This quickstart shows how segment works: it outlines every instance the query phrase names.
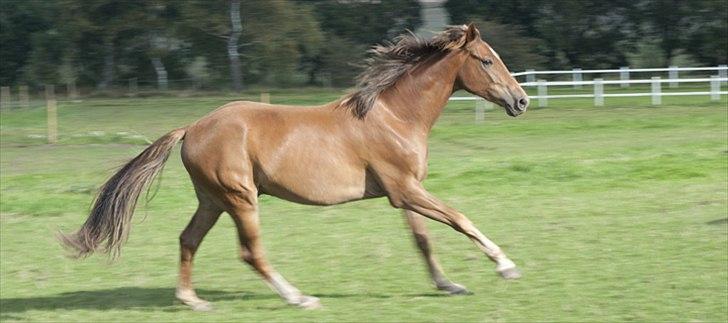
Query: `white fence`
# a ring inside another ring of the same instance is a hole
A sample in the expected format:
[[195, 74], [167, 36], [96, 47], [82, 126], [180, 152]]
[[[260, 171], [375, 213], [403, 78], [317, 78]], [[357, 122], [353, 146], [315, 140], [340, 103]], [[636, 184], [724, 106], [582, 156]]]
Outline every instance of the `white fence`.
[[582, 74], [613, 74], [618, 73], [621, 80], [629, 80], [630, 74], [633, 73], [653, 73], [668, 72], [668, 78], [677, 79], [680, 71], [717, 71], [719, 77], [728, 77], [728, 65], [720, 65], [715, 67], [682, 67], [672, 66], [665, 68], [644, 68], [632, 69], [628, 67], [622, 67], [618, 69], [606, 69], [584, 70], [577, 68], [570, 70], [542, 71], [528, 70], [524, 72], [516, 73], [512, 73], [513, 77], [526, 76], [526, 82], [535, 82], [535, 75], [556, 75], [571, 74], [574, 81], [582, 81]]
[[[548, 99], [575, 98], [594, 98], [594, 106], [603, 106], [605, 97], [651, 97], [652, 104], [659, 105], [663, 96], [710, 96], [710, 100], [720, 100], [720, 95], [728, 94], [728, 91], [721, 91], [721, 83], [728, 82], [728, 66], [721, 65], [716, 67], [681, 67], [630, 69], [625, 67], [618, 69], [584, 70], [579, 69], [556, 71], [538, 71], [530, 70], [519, 73], [512, 73], [513, 77], [526, 76], [526, 82], [521, 83], [521, 87], [537, 87], [537, 95], [530, 96], [531, 100], [536, 100], [539, 107], [548, 107]], [[626, 88], [633, 84], [651, 84], [651, 91], [647, 93], [604, 93], [604, 85], [616, 85], [617, 83], [622, 88]], [[675, 92], [663, 92], [662, 83], [668, 83], [669, 88], [678, 88], [680, 83], [704, 83], [709, 84], [709, 91]], [[547, 94], [549, 87], [564, 86], [571, 86], [576, 89], [582, 88], [583, 84], [593, 86], [593, 93], [562, 94], [552, 95]], [[703, 71], [714, 72], [718, 75], [712, 75], [708, 78], [679, 78], [680, 71]], [[605, 80], [601, 78], [597, 78], [590, 81], [583, 81], [583, 74], [609, 74], [611, 73], [619, 73], [619, 80]], [[563, 75], [572, 74], [572, 81], [556, 81], [536, 80], [536, 75]], [[668, 79], [663, 79], [658, 76], [654, 76], [649, 79], [630, 79], [631, 73], [668, 73]], [[476, 107], [476, 119], [481, 119], [483, 114], [480, 110], [484, 109], [485, 103], [477, 102]], [[451, 97], [451, 101], [470, 100], [484, 101], [478, 97]]]

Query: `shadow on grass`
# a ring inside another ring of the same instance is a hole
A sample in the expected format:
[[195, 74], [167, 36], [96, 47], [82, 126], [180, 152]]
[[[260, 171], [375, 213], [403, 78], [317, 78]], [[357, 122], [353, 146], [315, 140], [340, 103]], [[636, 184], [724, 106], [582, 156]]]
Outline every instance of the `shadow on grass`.
[[[123, 287], [119, 288], [87, 291], [80, 291], [61, 293], [56, 295], [24, 298], [0, 298], [0, 320], [20, 320], [23, 318], [13, 315], [30, 311], [75, 310], [129, 310], [127, 309], [173, 312], [190, 310], [174, 298], [175, 288], [157, 288]], [[246, 292], [229, 292], [213, 290], [197, 289], [197, 294], [202, 298], [211, 302], [231, 300], [241, 300], [280, 299], [274, 293], [258, 294]], [[312, 295], [322, 298], [372, 298], [385, 299], [393, 297], [392, 295], [369, 293], [324, 293]], [[407, 297], [449, 297], [444, 293], [421, 293], [419, 294], [406, 294]]]
[[[61, 309], [68, 310], [87, 309], [98, 310], [129, 309], [174, 311], [189, 310], [174, 298], [175, 288], [155, 288], [123, 287], [121, 288], [87, 291], [68, 292], [50, 296], [19, 298], [0, 298], [0, 318], [4, 320], [17, 318], [8, 314], [37, 310], [54, 310]], [[222, 291], [198, 289], [197, 292], [199, 296], [212, 302], [237, 299], [241, 300], [279, 298], [275, 294], [253, 294], [246, 292], [226, 292]]]
[[371, 293], [315, 293], [310, 295], [323, 299], [328, 298], [370, 298], [383, 299], [389, 298], [393, 297], [390, 295]]
[[728, 218], [722, 218], [724, 219], [719, 219], [707, 222], [706, 223], [706, 224], [713, 225], [724, 225], [728, 223]]

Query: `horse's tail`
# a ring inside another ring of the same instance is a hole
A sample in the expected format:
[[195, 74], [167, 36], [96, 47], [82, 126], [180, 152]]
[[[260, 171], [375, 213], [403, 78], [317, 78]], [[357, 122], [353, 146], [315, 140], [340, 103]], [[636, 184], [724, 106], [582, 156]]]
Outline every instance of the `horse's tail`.
[[61, 243], [74, 252], [75, 257], [85, 257], [95, 252], [104, 241], [103, 252], [109, 254], [112, 259], [118, 257], [122, 245], [128, 237], [132, 217], [138, 198], [144, 187], [151, 183], [156, 175], [160, 173], [174, 146], [185, 136], [186, 128], [180, 128], [169, 133], [160, 138], [116, 172], [100, 189], [95, 199], [94, 205], [87, 220], [77, 232], [69, 235], [59, 234], [59, 239]]

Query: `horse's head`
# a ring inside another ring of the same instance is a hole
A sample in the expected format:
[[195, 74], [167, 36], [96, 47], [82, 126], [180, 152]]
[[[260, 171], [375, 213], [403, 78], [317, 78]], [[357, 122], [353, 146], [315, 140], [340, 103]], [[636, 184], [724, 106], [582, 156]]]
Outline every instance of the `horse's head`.
[[514, 117], [524, 113], [529, 103], [528, 96], [516, 80], [512, 76], [498, 54], [482, 39], [478, 30], [473, 24], [463, 26], [465, 33], [464, 42], [461, 48], [468, 56], [457, 76], [457, 81], [460, 87], [489, 101], [504, 107], [507, 114]]

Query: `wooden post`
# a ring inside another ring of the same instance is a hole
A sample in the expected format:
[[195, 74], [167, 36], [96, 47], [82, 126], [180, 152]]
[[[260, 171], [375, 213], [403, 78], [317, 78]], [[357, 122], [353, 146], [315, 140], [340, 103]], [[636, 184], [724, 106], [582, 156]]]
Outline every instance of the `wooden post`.
[[54, 85], [45, 85], [45, 94], [47, 106], [47, 127], [48, 143], [53, 144], [57, 143], [57, 137], [58, 133], [57, 126], [58, 126], [57, 119], [57, 108], [55, 96], [55, 92]]
[[652, 104], [655, 105], [660, 105], [661, 103], [661, 88], [660, 77], [652, 77], [651, 87], [652, 99]]
[[28, 108], [29, 106], [29, 97], [28, 86], [26, 85], [20, 85], [18, 89], [18, 94], [19, 102], [21, 107]]
[[5, 109], [10, 107], [10, 99], [11, 101], [10, 93], [10, 87], [6, 86], [2, 86], [1, 88], [0, 86], [0, 109]]
[[270, 104], [270, 93], [266, 92], [262, 92], [260, 95], [260, 102], [268, 104]]
[[531, 83], [536, 81], [535, 76], [535, 70], [531, 69], [527, 69], [526, 72], [527, 72], [526, 77], [526, 81], [530, 83]]
[[604, 104], [604, 96], [603, 79], [601, 78], [597, 78], [595, 79], [594, 80], [594, 105], [597, 106], [603, 106]]
[[538, 107], [547, 107], [548, 103], [547, 95], [547, 88], [546, 81], [544, 80], [540, 80], [536, 83], [538, 83], [537, 89], [538, 101]]

